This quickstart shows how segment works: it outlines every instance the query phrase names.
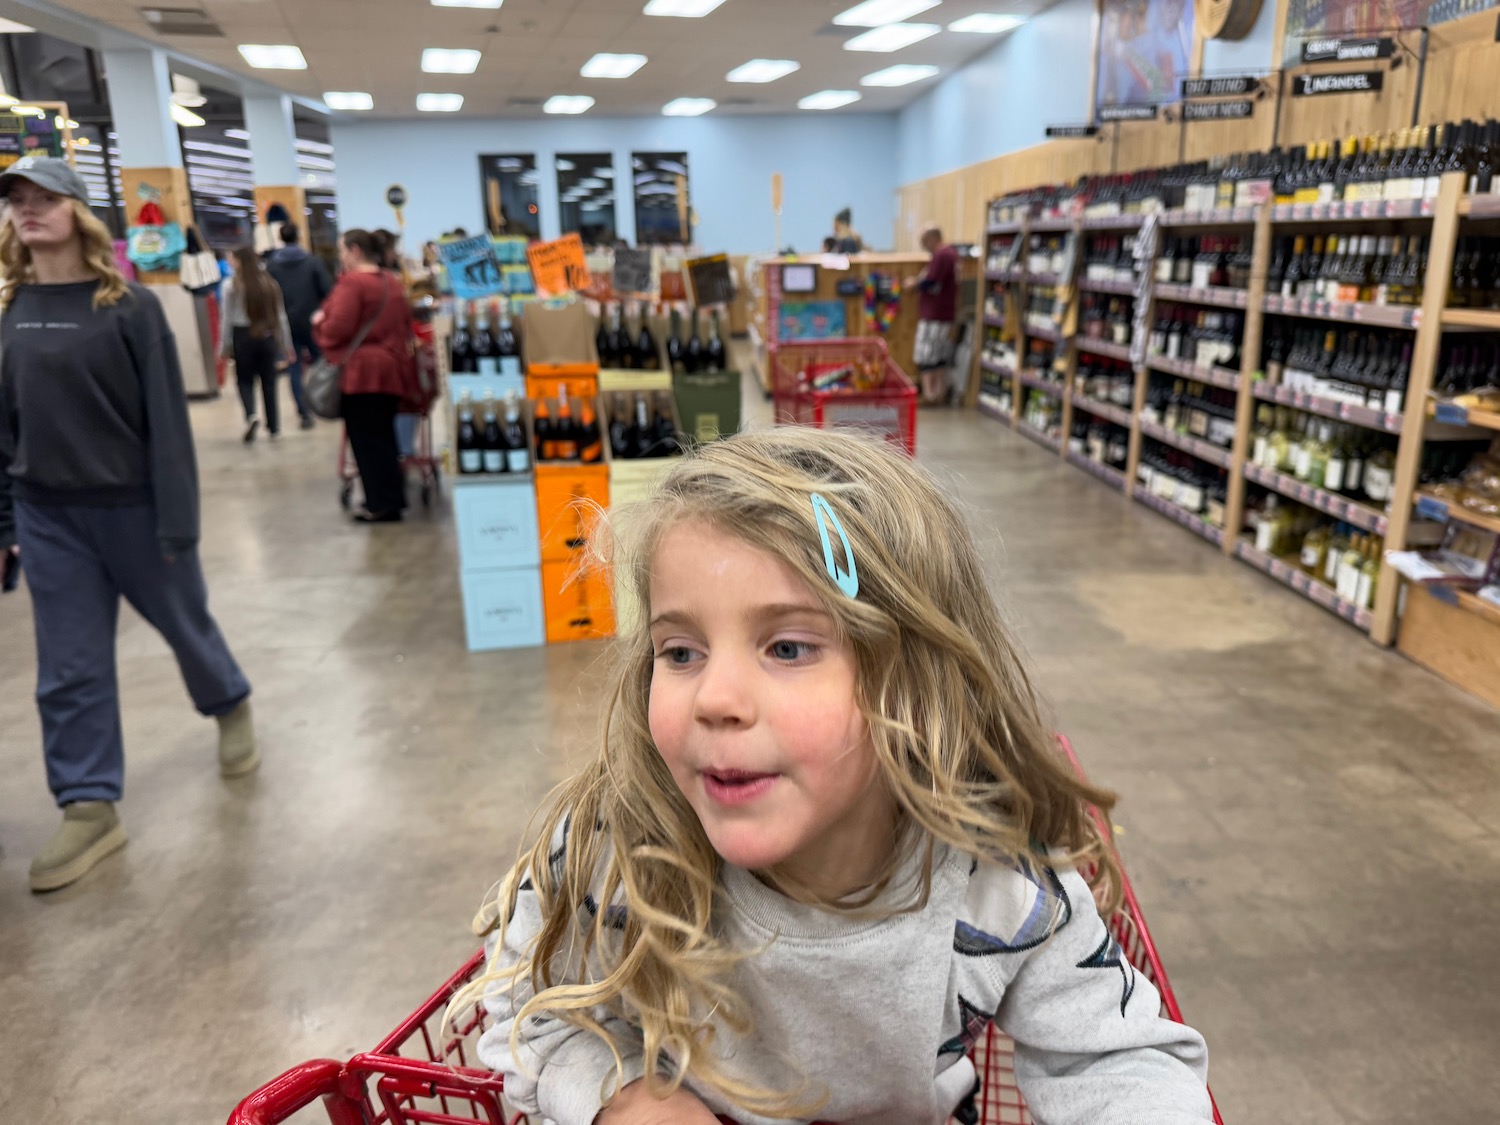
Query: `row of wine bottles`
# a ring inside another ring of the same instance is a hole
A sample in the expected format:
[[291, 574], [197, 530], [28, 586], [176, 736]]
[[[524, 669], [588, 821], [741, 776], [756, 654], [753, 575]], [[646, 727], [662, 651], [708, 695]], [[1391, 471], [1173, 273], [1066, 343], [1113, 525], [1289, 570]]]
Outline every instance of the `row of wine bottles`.
[[1075, 412], [1069, 442], [1069, 450], [1099, 464], [1104, 464], [1121, 471], [1127, 467], [1129, 444], [1129, 431], [1105, 420], [1093, 420]]
[[[601, 315], [595, 341], [601, 368], [610, 369], [662, 370], [662, 356], [648, 316], [649, 307], [643, 303], [637, 307], [635, 331], [626, 327], [623, 303], [618, 303]], [[720, 336], [718, 313], [712, 313], [710, 333], [706, 342], [700, 334], [698, 309], [691, 310], [689, 335], [683, 338], [681, 312], [674, 308], [671, 313], [670, 332], [667, 339], [666, 358], [674, 374], [685, 374], [722, 371], [726, 365], [726, 348]]]
[[[1298, 236], [1276, 240], [1267, 274], [1267, 292], [1287, 298], [1338, 301], [1360, 301], [1393, 306], [1414, 306], [1422, 303], [1430, 242], [1425, 236], [1361, 235]], [[1462, 262], [1455, 263], [1459, 269], [1468, 268], [1467, 247]]]
[[456, 302], [454, 330], [449, 349], [450, 371], [455, 374], [520, 374], [520, 347], [512, 325], [508, 302], [503, 300], [499, 302]]
[[1087, 338], [1110, 342], [1117, 345], [1128, 345], [1132, 338], [1132, 319], [1130, 299], [1117, 296], [1106, 296], [1094, 293], [1085, 293], [1081, 309], [1081, 330]]
[[1225, 449], [1232, 447], [1236, 426], [1236, 392], [1192, 381], [1172, 380], [1170, 387], [1165, 379], [1153, 376], [1142, 412], [1143, 419], [1175, 432], [1204, 440]]
[[1149, 353], [1169, 359], [1187, 361], [1204, 370], [1214, 367], [1239, 368], [1245, 317], [1240, 313], [1162, 301], [1158, 303], [1156, 319], [1149, 339]]
[[1228, 485], [1228, 474], [1223, 470], [1166, 445], [1148, 438], [1143, 442], [1137, 470], [1137, 482], [1151, 495], [1199, 517], [1215, 527], [1223, 528], [1226, 520]]
[[1118, 284], [1134, 284], [1137, 277], [1135, 254], [1136, 238], [1133, 233], [1122, 236], [1091, 236], [1086, 240], [1084, 258], [1084, 279], [1090, 282], [1106, 282]]
[[1197, 290], [1211, 287], [1248, 288], [1252, 266], [1252, 239], [1239, 235], [1184, 237], [1164, 239], [1155, 266], [1156, 282], [1191, 286]]
[[518, 397], [513, 393], [507, 396], [502, 413], [492, 391], [486, 391], [480, 404], [477, 419], [475, 404], [466, 390], [460, 397], [457, 411], [458, 421], [456, 441], [460, 475], [525, 473], [531, 470], [531, 457]]
[[1462, 172], [1469, 193], [1500, 194], [1500, 121], [1462, 121], [1436, 126], [1414, 127], [1387, 134], [1320, 141], [1285, 149], [1229, 154], [1208, 160], [1102, 177], [1083, 177], [1069, 185], [1042, 185], [991, 201], [988, 214], [989, 224], [1015, 223], [1024, 219], [1143, 213], [1167, 209], [1210, 210], [1222, 207], [1257, 205], [1271, 200], [1281, 204], [1434, 199], [1443, 174]]
[[1313, 579], [1329, 587], [1344, 601], [1367, 611], [1374, 603], [1384, 545], [1382, 537], [1362, 531], [1274, 493], [1267, 494], [1262, 504], [1247, 509], [1247, 527], [1253, 531], [1255, 547], [1262, 552], [1285, 559]]
[[1336, 423], [1283, 406], [1260, 405], [1257, 410], [1250, 461], [1261, 468], [1281, 472], [1314, 487], [1383, 508], [1393, 494], [1396, 453], [1394, 437], [1364, 428]]
[[1408, 332], [1328, 327], [1274, 317], [1268, 324], [1263, 359], [1266, 382], [1327, 399], [1397, 415], [1404, 409], [1413, 352], [1412, 335]]

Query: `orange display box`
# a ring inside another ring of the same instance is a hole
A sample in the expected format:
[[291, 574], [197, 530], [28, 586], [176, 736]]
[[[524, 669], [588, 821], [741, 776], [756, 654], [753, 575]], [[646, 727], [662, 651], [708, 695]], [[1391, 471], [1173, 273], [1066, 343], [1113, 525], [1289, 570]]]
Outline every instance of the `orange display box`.
[[528, 366], [526, 379], [527, 397], [532, 400], [558, 397], [566, 386], [569, 395], [582, 398], [596, 398], [599, 388], [599, 369], [597, 364], [532, 364]]
[[542, 565], [543, 596], [546, 640], [549, 644], [609, 637], [615, 632], [610, 573], [603, 569], [584, 569], [581, 559], [545, 561]]
[[609, 502], [609, 470], [606, 464], [556, 463], [538, 462], [535, 471], [538, 519], [542, 560], [575, 562], [583, 556], [591, 542], [595, 507], [607, 509]]

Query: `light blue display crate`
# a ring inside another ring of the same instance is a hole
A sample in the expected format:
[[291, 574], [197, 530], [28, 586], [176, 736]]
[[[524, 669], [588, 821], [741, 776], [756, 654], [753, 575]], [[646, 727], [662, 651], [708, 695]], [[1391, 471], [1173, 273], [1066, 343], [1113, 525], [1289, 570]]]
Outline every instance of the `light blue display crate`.
[[467, 644], [471, 652], [538, 646], [545, 644], [545, 623], [540, 571], [538, 567], [466, 572], [461, 577]]
[[535, 566], [540, 565], [540, 542], [534, 482], [530, 473], [513, 476], [457, 477], [454, 482], [453, 498], [462, 573]]

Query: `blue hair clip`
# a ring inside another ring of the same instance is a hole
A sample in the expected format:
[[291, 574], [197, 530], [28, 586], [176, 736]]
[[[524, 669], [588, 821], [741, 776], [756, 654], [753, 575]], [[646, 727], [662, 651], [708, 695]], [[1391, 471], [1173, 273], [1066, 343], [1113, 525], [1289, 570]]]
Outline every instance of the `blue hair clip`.
[[[843, 525], [827, 500], [820, 494], [815, 493], [810, 496], [815, 521], [819, 531], [826, 568], [830, 576], [843, 593], [850, 598], [856, 598], [859, 591], [858, 575], [853, 551]], [[841, 540], [848, 571], [841, 569], [835, 560], [828, 527], [830, 521]]]

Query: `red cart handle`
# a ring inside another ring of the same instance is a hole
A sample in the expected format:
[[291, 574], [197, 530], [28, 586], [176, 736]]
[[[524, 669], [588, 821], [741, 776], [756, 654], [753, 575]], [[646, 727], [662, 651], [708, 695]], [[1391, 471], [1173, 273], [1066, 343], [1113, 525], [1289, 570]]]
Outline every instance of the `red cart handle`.
[[322, 1097], [332, 1125], [365, 1125], [367, 1119], [363, 1106], [363, 1088], [356, 1082], [353, 1097], [346, 1082], [344, 1064], [334, 1060], [323, 1059], [309, 1061], [292, 1068], [246, 1097], [228, 1118], [228, 1125], [277, 1125]]

